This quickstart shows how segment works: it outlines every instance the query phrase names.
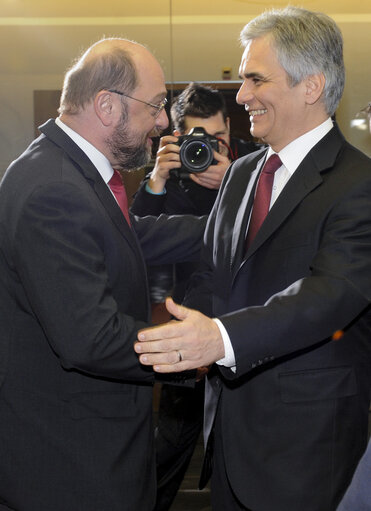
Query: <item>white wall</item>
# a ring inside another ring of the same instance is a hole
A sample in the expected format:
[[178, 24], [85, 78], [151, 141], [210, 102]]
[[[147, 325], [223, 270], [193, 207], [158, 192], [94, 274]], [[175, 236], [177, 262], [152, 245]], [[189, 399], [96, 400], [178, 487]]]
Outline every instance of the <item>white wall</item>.
[[56, 89], [60, 88], [61, 82], [61, 76], [35, 75], [0, 75], [1, 88], [0, 95], [0, 175], [4, 172], [10, 162], [20, 154], [34, 138], [33, 120], [34, 116], [33, 109], [33, 90], [41, 88], [50, 89]]
[[[238, 69], [241, 53], [238, 41], [239, 31], [252, 16], [248, 15], [235, 16], [193, 16], [176, 18], [171, 28], [166, 16], [155, 18], [152, 25], [148, 17], [120, 19], [120, 25], [105, 25], [101, 17], [96, 24], [92, 19], [82, 26], [69, 17], [54, 25], [43, 18], [24, 24], [23, 18], [0, 18], [0, 45], [2, 49], [0, 56], [0, 91], [0, 175], [4, 172], [9, 163], [20, 154], [33, 138], [33, 90], [61, 89], [64, 72], [74, 58], [94, 41], [104, 36], [121, 36], [136, 40], [148, 45], [163, 65], [167, 81], [207, 81], [220, 80], [222, 67], [232, 67], [232, 79], [238, 79]], [[371, 81], [369, 49], [371, 45], [371, 13], [334, 15], [345, 38], [345, 58], [347, 74], [346, 88], [337, 116], [340, 126], [349, 141], [371, 156], [371, 138], [367, 133], [350, 128], [350, 121], [361, 108], [371, 101]], [[212, 10], [213, 1], [209, 0], [202, 5], [208, 4]]]

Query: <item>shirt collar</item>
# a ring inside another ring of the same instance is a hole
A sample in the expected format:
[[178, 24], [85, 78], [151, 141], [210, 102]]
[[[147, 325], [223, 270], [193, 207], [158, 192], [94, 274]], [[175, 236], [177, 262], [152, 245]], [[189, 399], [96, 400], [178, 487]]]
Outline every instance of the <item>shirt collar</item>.
[[87, 156], [91, 161], [98, 171], [107, 185], [113, 174], [113, 170], [111, 165], [106, 157], [97, 149], [90, 143], [80, 135], [60, 120], [60, 118], [56, 118], [55, 122], [79, 147]]
[[[315, 128], [294, 140], [286, 146], [278, 153], [283, 164], [291, 175], [293, 174], [308, 153], [333, 127], [333, 123], [330, 117], [328, 119]], [[275, 152], [269, 147], [267, 155], [267, 159]]]

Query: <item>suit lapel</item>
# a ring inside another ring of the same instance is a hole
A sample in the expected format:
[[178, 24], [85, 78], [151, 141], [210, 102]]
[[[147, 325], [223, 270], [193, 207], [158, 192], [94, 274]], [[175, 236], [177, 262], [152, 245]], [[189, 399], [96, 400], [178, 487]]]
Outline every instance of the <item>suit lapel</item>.
[[99, 179], [94, 180], [92, 185], [99, 199], [105, 208], [108, 214], [122, 235], [132, 244], [138, 245], [138, 241], [134, 231], [128, 224], [120, 208], [108, 187], [99, 174]]
[[[286, 185], [271, 209], [262, 226], [242, 260], [242, 265], [252, 255], [256, 252], [259, 248], [278, 228], [308, 194], [322, 183], [323, 179], [321, 173], [331, 168], [334, 164], [344, 139], [337, 126], [335, 126], [325, 137], [316, 144], [304, 159]], [[243, 222], [239, 222], [240, 227], [245, 229], [239, 240], [244, 239], [247, 222], [252, 204], [252, 195], [247, 201], [247, 208]], [[261, 162], [259, 162], [259, 171], [261, 167]], [[232, 254], [234, 248], [232, 241]], [[237, 219], [236, 226], [238, 228]]]
[[320, 174], [313, 166], [313, 162], [306, 158], [299, 166], [275, 202], [248, 250], [245, 256], [246, 259], [250, 257], [274, 232], [284, 221], [302, 200], [314, 189], [322, 183], [322, 178]]
[[98, 171], [91, 161], [87, 156], [71, 138], [55, 124], [54, 120], [51, 119], [43, 125], [39, 127], [39, 130], [52, 141], [63, 149], [77, 165], [77, 170], [81, 172], [92, 187], [100, 201], [106, 210], [108, 214], [120, 232], [135, 249], [140, 254], [139, 242], [134, 232], [127, 223], [124, 216], [111, 192]]
[[265, 154], [257, 162], [255, 170], [251, 173], [249, 181], [247, 185], [245, 193], [240, 203], [239, 209], [238, 209], [232, 235], [231, 254], [231, 267], [232, 267], [241, 262], [243, 258], [245, 250], [245, 241], [247, 229], [247, 225], [254, 198], [257, 183], [259, 174], [265, 158]]

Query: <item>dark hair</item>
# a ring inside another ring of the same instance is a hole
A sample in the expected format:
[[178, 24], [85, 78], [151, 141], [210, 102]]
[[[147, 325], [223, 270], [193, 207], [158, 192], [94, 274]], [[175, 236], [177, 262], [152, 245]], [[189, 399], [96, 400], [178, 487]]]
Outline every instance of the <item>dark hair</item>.
[[221, 92], [215, 89], [192, 82], [174, 99], [171, 109], [171, 117], [174, 128], [184, 134], [186, 129], [185, 122], [185, 117], [198, 117], [206, 119], [215, 115], [221, 112], [225, 122], [228, 116], [226, 106], [225, 100]]

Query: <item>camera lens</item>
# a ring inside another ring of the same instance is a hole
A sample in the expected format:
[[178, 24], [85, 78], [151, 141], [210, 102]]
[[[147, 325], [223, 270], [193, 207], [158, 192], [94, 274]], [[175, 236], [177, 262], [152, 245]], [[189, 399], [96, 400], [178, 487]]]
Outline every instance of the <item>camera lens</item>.
[[197, 140], [189, 140], [181, 146], [180, 158], [184, 165], [186, 167], [192, 172], [202, 172], [208, 168], [213, 161], [213, 151], [209, 144], [205, 144], [203, 141]]

